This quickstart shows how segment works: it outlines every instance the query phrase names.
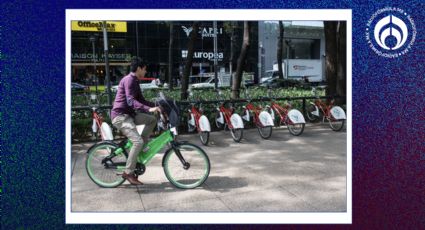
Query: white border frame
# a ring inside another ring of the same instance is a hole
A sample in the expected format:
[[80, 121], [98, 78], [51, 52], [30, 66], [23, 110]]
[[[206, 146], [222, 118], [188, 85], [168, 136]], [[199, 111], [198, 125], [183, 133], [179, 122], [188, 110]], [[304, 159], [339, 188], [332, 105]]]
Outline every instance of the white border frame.
[[[112, 223], [158, 223], [162, 224], [187, 223], [197, 224], [206, 223], [224, 223], [228, 224], [239, 223], [267, 223], [271, 224], [288, 223], [317, 223], [322, 224], [327, 223], [348, 224], [352, 223], [352, 104], [352, 9], [336, 10], [243, 10], [234, 9], [224, 10], [170, 10], [84, 10], [66, 10], [66, 129], [66, 223], [72, 224], [99, 223], [103, 224]], [[140, 21], [144, 20], [155, 21], [208, 21], [216, 20], [225, 21], [256, 21], [291, 20], [311, 21], [318, 20], [322, 21], [327, 20], [332, 21], [339, 20], [347, 22], [347, 131], [347, 213], [322, 213], [318, 212], [302, 213], [278, 213], [256, 212], [242, 213], [238, 212], [232, 213], [183, 213], [179, 212], [169, 213], [145, 213], [113, 212], [91, 213], [71, 212], [71, 94], [71, 20]]]

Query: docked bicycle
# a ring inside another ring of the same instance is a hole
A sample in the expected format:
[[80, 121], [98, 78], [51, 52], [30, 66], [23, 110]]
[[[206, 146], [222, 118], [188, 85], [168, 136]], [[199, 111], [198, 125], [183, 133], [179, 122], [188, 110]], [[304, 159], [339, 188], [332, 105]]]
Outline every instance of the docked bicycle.
[[267, 139], [271, 137], [274, 124], [272, 117], [267, 111], [263, 111], [263, 109], [259, 106], [255, 106], [255, 105], [251, 103], [251, 99], [249, 95], [247, 88], [245, 92], [245, 96], [247, 99], [247, 104], [243, 106], [243, 112], [242, 119], [246, 121], [247, 122], [251, 122], [251, 118], [252, 116], [252, 121], [255, 126], [256, 126], [258, 131], [260, 135], [263, 139]]
[[[211, 131], [211, 128], [210, 123], [208, 119], [204, 114], [203, 116], [202, 104], [200, 99], [199, 98], [197, 102], [193, 101], [191, 103], [191, 107], [188, 111], [188, 123], [187, 121], [188, 128], [188, 132], [194, 132], [196, 129], [198, 133], [202, 144], [207, 145], [208, 145], [209, 139], [209, 135]], [[192, 98], [193, 98], [193, 94], [190, 90], [188, 95]], [[199, 104], [199, 106], [196, 105]]]
[[335, 101], [333, 98], [328, 105], [318, 97], [317, 92], [314, 86], [311, 93], [317, 98], [311, 103], [307, 106], [306, 111], [306, 115], [309, 121], [313, 122], [321, 118], [323, 123], [327, 120], [331, 129], [335, 131], [340, 131], [343, 127], [346, 119], [346, 115], [343, 109], [338, 106], [334, 106]]
[[109, 140], [113, 140], [113, 135], [112, 130], [108, 123], [104, 122], [103, 117], [100, 112], [99, 108], [97, 106], [93, 106], [92, 109], [92, 120], [93, 118], [92, 128], [93, 136], [97, 137], [95, 138], [97, 139], [100, 135], [100, 139], [104, 141]]
[[275, 122], [276, 126], [286, 126], [291, 134], [295, 136], [299, 136], [303, 133], [305, 126], [305, 121], [304, 117], [300, 111], [292, 108], [292, 105], [288, 103], [284, 105], [281, 105], [276, 102], [275, 97], [271, 95], [271, 91], [272, 90], [268, 89], [268, 97], [271, 101], [271, 104], [266, 106], [267, 111], [271, 114], [272, 118]]
[[236, 142], [240, 142], [243, 136], [243, 132], [244, 126], [242, 119], [236, 112], [235, 114], [235, 110], [231, 105], [230, 109], [225, 106], [226, 102], [223, 97], [221, 91], [217, 91], [217, 100], [223, 101], [217, 105], [217, 111], [215, 121], [216, 127], [220, 129], [224, 129], [229, 128], [233, 139]]

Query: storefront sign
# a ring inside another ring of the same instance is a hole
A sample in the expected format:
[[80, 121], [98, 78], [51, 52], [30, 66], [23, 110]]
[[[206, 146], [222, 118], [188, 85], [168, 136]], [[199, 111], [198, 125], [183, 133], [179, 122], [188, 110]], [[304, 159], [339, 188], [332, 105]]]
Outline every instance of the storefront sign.
[[[99, 32], [103, 30], [103, 22], [101, 21], [72, 21], [72, 31], [95, 31]], [[108, 32], [127, 32], [127, 22], [126, 22], [107, 21], [106, 23]]]
[[[73, 54], [72, 55], [72, 61], [93, 61], [93, 53], [75, 53]], [[131, 54], [120, 54], [110, 53], [112, 54], [108, 54], [109, 60], [112, 61], [129, 61], [131, 58]], [[96, 61], [104, 60], [105, 57], [104, 54], [101, 54], [99, 60], [99, 54], [96, 54], [95, 57]]]
[[[222, 60], [224, 56], [223, 52], [219, 52], [215, 55], [215, 58], [214, 58], [214, 52], [194, 52], [193, 58], [197, 59], [201, 59], [202, 58], [206, 59], [210, 61], [214, 61], [214, 60], [216, 57], [217, 59], [217, 61], [222, 61]], [[188, 52], [187, 50], [182, 50], [182, 58], [187, 58]]]
[[[209, 37], [215, 37], [215, 33], [216, 34], [220, 35], [223, 34], [223, 28], [217, 28], [217, 30], [214, 34], [214, 28], [208, 27], [202, 27], [204, 28], [199, 28], [199, 29], [198, 33], [201, 34], [202, 38]], [[187, 37], [189, 37], [191, 32], [194, 30], [192, 29], [194, 28], [190, 27], [181, 26], [184, 32], [185, 32]]]

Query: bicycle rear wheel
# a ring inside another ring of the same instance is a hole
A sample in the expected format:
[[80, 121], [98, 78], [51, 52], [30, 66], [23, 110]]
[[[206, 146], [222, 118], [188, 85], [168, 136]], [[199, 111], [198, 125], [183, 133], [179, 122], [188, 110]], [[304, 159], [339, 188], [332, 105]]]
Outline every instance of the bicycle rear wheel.
[[316, 108], [314, 105], [310, 104], [306, 106], [306, 115], [307, 119], [311, 122], [313, 122], [317, 121], [319, 117], [311, 113], [313, 112], [317, 109]]
[[101, 143], [89, 150], [86, 160], [86, 170], [91, 180], [98, 185], [102, 187], [111, 188], [116, 187], [122, 184], [126, 180], [121, 177], [126, 164], [127, 158], [126, 154], [122, 153], [119, 155], [115, 155], [114, 153], [118, 146], [112, 143]]
[[207, 179], [209, 175], [210, 169], [210, 162], [208, 157], [204, 151], [199, 147], [195, 145], [187, 143], [182, 143], [184, 144], [179, 144], [175, 147], [169, 149], [166, 152], [163, 159], [163, 164], [164, 172], [167, 178], [172, 184], [178, 188], [185, 189], [190, 189], [195, 188], [203, 184]]
[[[220, 112], [217, 112], [215, 118], [215, 123], [217, 128], [219, 129], [223, 129], [225, 125], [225, 124], [218, 121], [219, 118], [221, 117]], [[224, 123], [224, 117], [222, 118], [223, 120]]]
[[191, 125], [189, 121], [190, 121], [192, 117], [191, 114], [192, 113], [188, 114], [187, 121], [188, 128], [188, 132], [193, 132], [196, 128], [196, 126], [192, 124]]

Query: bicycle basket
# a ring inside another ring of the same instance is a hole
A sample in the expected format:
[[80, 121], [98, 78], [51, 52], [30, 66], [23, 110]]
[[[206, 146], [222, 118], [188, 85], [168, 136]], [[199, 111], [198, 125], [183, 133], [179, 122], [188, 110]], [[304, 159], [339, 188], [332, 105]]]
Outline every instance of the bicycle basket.
[[157, 104], [162, 108], [162, 112], [168, 117], [168, 122], [170, 123], [171, 127], [177, 127], [179, 124], [180, 119], [179, 118], [180, 113], [179, 109], [174, 100], [168, 99], [164, 96], [162, 92], [161, 92], [156, 100], [156, 104]]

